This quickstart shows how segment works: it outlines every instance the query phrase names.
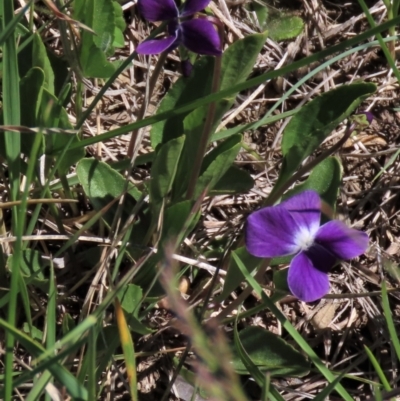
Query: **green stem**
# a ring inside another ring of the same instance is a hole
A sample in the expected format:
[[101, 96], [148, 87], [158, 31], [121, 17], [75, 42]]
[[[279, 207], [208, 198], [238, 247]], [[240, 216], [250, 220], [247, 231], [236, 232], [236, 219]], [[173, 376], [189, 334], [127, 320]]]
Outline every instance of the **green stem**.
[[[157, 62], [154, 70], [149, 81], [148, 91], [139, 111], [136, 121], [141, 121], [144, 117], [148, 104], [150, 101], [157, 81], [168, 54], [168, 52], [162, 52]], [[132, 131], [130, 142], [128, 148], [127, 155], [130, 160], [134, 156], [134, 150], [140, 128], [139, 128]]]
[[[194, 195], [197, 182], [199, 177], [204, 156], [206, 151], [215, 117], [216, 109], [216, 102], [209, 103], [207, 116], [204, 125], [199, 146], [199, 149], [196, 156], [192, 170], [192, 173], [189, 182], [189, 186], [187, 191], [186, 198], [188, 200], [192, 199]], [[214, 64], [214, 69], [212, 85], [211, 94], [218, 92], [220, 84], [222, 63], [222, 57], [218, 56], [220, 57], [215, 57]]]
[[[61, 176], [60, 174], [60, 180], [64, 190], [67, 199], [74, 199], [74, 197], [70, 189], [67, 178], [63, 173]], [[79, 211], [77, 206], [75, 203], [71, 202], [70, 206], [72, 210], [74, 216], [79, 216]]]

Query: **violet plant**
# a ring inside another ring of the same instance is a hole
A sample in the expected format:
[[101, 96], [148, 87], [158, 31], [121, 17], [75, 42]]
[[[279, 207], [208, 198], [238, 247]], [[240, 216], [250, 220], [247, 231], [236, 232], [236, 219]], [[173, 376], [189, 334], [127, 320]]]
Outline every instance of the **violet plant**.
[[329, 282], [328, 273], [338, 260], [346, 260], [354, 258], [364, 253], [368, 246], [368, 237], [366, 233], [347, 227], [344, 223], [337, 220], [330, 221], [320, 226], [321, 212], [321, 202], [319, 196], [316, 192], [308, 190], [294, 196], [276, 206], [263, 208], [253, 213], [248, 217], [246, 229], [246, 246], [249, 253], [256, 257], [267, 258], [295, 255], [290, 264], [288, 275], [288, 284], [292, 293], [302, 301], [309, 302], [318, 300], [329, 292]]
[[212, 22], [204, 18], [193, 18], [194, 15], [204, 9], [209, 4], [210, 0], [187, 0], [180, 12], [174, 0], [138, 0], [138, 7], [141, 14], [144, 18], [151, 22], [162, 21], [167, 21], [168, 36], [161, 38], [144, 40], [137, 48], [137, 53], [147, 55], [158, 54], [164, 52], [169, 52], [181, 45], [185, 46], [189, 50], [197, 54], [217, 56], [222, 55], [222, 47], [220, 37]]

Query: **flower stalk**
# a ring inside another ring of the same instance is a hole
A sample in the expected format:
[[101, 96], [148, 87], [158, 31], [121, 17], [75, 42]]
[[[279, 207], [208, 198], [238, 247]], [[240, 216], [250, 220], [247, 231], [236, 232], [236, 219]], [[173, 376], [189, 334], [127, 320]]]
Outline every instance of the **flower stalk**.
[[[188, 200], [192, 199], [194, 195], [197, 183], [200, 173], [202, 164], [207, 147], [210, 138], [213, 125], [215, 117], [216, 109], [216, 102], [211, 102], [208, 107], [208, 111], [201, 136], [201, 139], [198, 151], [193, 165], [192, 172], [189, 182], [189, 186], [187, 191], [186, 198]], [[212, 86], [211, 93], [215, 93], [218, 92], [220, 84], [222, 61], [222, 57], [216, 57], [214, 62], [214, 66]]]

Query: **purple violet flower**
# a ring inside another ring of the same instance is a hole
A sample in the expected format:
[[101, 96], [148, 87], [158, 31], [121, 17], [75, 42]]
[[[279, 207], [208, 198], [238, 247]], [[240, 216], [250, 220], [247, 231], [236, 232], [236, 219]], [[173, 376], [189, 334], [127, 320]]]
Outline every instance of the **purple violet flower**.
[[372, 122], [375, 118], [375, 117], [371, 112], [367, 111], [362, 111], [358, 114], [362, 114], [365, 115], [366, 118], [369, 124], [373, 123]]
[[186, 19], [205, 8], [209, 4], [210, 0], [186, 0], [181, 13], [177, 7], [174, 0], [138, 0], [138, 7], [142, 16], [149, 21], [169, 21], [168, 26], [168, 30], [169, 36], [161, 39], [152, 39], [146, 40], [140, 43], [137, 48], [137, 53], [147, 55], [160, 53], [166, 51], [172, 51], [181, 44], [191, 51], [200, 54], [218, 56], [222, 54], [220, 37], [214, 26], [214, 24], [207, 20], [202, 18]]
[[348, 227], [343, 223], [337, 220], [330, 221], [320, 226], [321, 210], [321, 203], [318, 193], [308, 190], [296, 195], [276, 206], [263, 208], [251, 214], [248, 218], [246, 228], [246, 247], [249, 253], [256, 257], [267, 258], [295, 255], [291, 261], [288, 273], [288, 284], [292, 293], [302, 301], [311, 302], [319, 299], [329, 292], [329, 279], [327, 274], [337, 261], [350, 259], [358, 256], [365, 252], [368, 246], [368, 237], [366, 233]]

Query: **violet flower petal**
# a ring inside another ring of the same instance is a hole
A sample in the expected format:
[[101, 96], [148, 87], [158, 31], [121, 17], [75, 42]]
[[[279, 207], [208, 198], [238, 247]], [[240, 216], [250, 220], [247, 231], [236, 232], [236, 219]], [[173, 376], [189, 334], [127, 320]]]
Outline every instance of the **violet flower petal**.
[[311, 261], [314, 267], [320, 271], [326, 273], [328, 273], [338, 260], [337, 256], [323, 246], [315, 242], [310, 248], [304, 251], [306, 255]]
[[169, 36], [162, 39], [154, 39], [146, 40], [142, 42], [138, 45], [136, 50], [138, 54], [149, 55], [157, 54], [161, 53], [165, 51], [170, 51], [179, 45], [177, 36]]
[[246, 247], [249, 253], [257, 257], [265, 257], [269, 258], [293, 254], [301, 250], [295, 242], [295, 237], [294, 233], [297, 226], [293, 218], [287, 210], [279, 206], [266, 207], [253, 213], [248, 217], [245, 229], [245, 235]]
[[321, 203], [319, 195], [314, 191], [308, 190], [295, 195], [287, 200], [283, 201], [280, 205], [281, 206], [288, 210], [295, 220], [300, 227], [307, 227], [307, 231], [315, 235], [320, 225], [321, 209]]
[[339, 259], [346, 260], [356, 257], [364, 253], [367, 249], [369, 240], [367, 234], [361, 231], [347, 227], [344, 223], [336, 220], [327, 223], [321, 226], [318, 231], [315, 238], [315, 242], [321, 245], [327, 249]]
[[155, 21], [164, 21], [174, 19], [179, 17], [179, 11], [174, 0], [138, 0], [137, 4], [140, 13], [146, 20], [154, 22]]
[[296, 297], [305, 302], [311, 302], [319, 299], [328, 293], [330, 288], [328, 275], [326, 273], [322, 272], [314, 267], [311, 261], [304, 252], [301, 252], [294, 257], [290, 265], [288, 275], [288, 285], [290, 290]]
[[181, 17], [185, 17], [191, 15], [204, 9], [207, 7], [211, 0], [186, 0], [184, 4], [183, 9], [180, 15]]
[[368, 111], [363, 111], [365, 112], [362, 112], [363, 115], [364, 113], [369, 124], [373, 123], [372, 122], [375, 118], [375, 117], [372, 113]]
[[182, 34], [182, 41], [185, 47], [186, 47], [191, 51], [199, 54], [217, 56], [222, 54], [220, 37], [213, 24], [209, 21], [204, 19], [199, 18], [182, 22], [180, 26]]

